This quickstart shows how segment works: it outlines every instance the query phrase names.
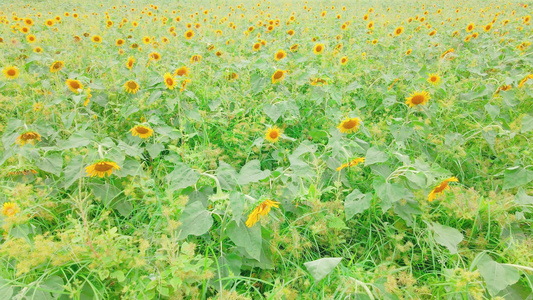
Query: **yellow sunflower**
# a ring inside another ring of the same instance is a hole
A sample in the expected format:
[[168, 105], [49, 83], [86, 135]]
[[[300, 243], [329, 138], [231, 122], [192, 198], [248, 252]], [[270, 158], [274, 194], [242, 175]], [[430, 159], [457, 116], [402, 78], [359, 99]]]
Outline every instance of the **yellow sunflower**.
[[115, 45], [120, 47], [124, 45], [125, 44], [125, 40], [123, 39], [117, 39]]
[[458, 182], [458, 179], [455, 177], [451, 177], [449, 178], [444, 180], [429, 193], [428, 197], [428, 201], [431, 202], [438, 196], [444, 192], [444, 190], [450, 189], [449, 188], [448, 183], [451, 182]]
[[117, 170], [121, 169], [120, 168], [115, 162], [111, 161], [102, 160], [86, 167], [85, 170], [88, 176], [92, 177], [97, 176], [101, 178], [102, 178], [107, 175], [108, 176], [112, 175], [113, 169]]
[[60, 71], [64, 66], [64, 62], [62, 61], [55, 61], [50, 67], [50, 72], [53, 73]]
[[474, 27], [475, 29], [475, 24], [473, 23], [469, 23], [466, 28], [466, 31], [469, 32], [473, 31]]
[[189, 30], [187, 31], [186, 31], [184, 35], [187, 40], [189, 40], [193, 38], [194, 36], [194, 32], [193, 30]]
[[19, 70], [17, 67], [13, 66], [8, 66], [3, 69], [3, 72], [5, 76], [8, 80], [14, 79], [19, 76]]
[[298, 50], [299, 46], [299, 44], [295, 44], [291, 46], [290, 49], [291, 52], [296, 52]]
[[254, 42], [253, 49], [255, 51], [259, 51], [261, 48], [261, 43], [257, 42], [255, 44]]
[[287, 53], [283, 50], [278, 50], [275, 55], [275, 60], [278, 61], [279, 61], [283, 59], [287, 56]]
[[150, 60], [159, 61], [161, 58], [161, 54], [160, 54], [157, 52], [153, 52], [149, 54], [149, 58]]
[[132, 80], [128, 80], [124, 85], [125, 88], [127, 93], [129, 93], [133, 94], [137, 93], [140, 88], [139, 84]]
[[336, 127], [343, 133], [347, 133], [356, 132], [358, 129], [360, 125], [361, 120], [358, 118], [348, 118], [344, 120]]
[[280, 137], [282, 132], [281, 129], [276, 126], [273, 127], [269, 128], [268, 128], [265, 134], [265, 138], [269, 141], [274, 143], [278, 141]]
[[37, 47], [32, 50], [36, 53], [42, 53], [43, 49], [41, 47]]
[[201, 62], [202, 58], [202, 56], [200, 55], [193, 55], [190, 60], [191, 63], [200, 62]]
[[406, 102], [409, 106], [410, 107], [426, 104], [430, 98], [430, 94], [424, 91], [419, 92], [417, 91], [415, 92], [410, 94], [410, 97], [406, 98]]
[[92, 42], [96, 43], [100, 43], [102, 42], [102, 38], [100, 36], [96, 35], [91, 38]]
[[341, 64], [344, 65], [348, 62], [348, 57], [345, 56], [341, 58], [340, 61]]
[[71, 91], [75, 93], [79, 93], [82, 89], [83, 91], [83, 86], [79, 80], [67, 79], [65, 83]]
[[344, 163], [339, 167], [335, 170], [339, 171], [345, 168], [350, 167], [356, 166], [360, 163], [364, 163], [365, 162], [365, 158], [363, 157], [359, 157], [361, 158], [356, 158], [347, 163]]
[[153, 135], [153, 130], [150, 128], [142, 125], [138, 125], [130, 129], [132, 136], [138, 136], [143, 139], [149, 138], [149, 137]]
[[273, 84], [281, 82], [285, 77], [285, 75], [286, 71], [282, 70], [276, 70], [272, 76], [271, 79]]
[[279, 202], [276, 202], [268, 199], [258, 204], [250, 214], [245, 224], [246, 224], [247, 227], [251, 227], [259, 221], [260, 217], [267, 215], [270, 211], [272, 207], [279, 208]]
[[412, 49], [411, 48], [407, 50], [405, 54], [406, 55], [410, 55], [412, 53]]
[[439, 75], [437, 74], [439, 73], [435, 73], [433, 74], [429, 74], [427, 81], [430, 83], [435, 85], [439, 83], [441, 79]]
[[316, 55], [318, 55], [322, 53], [323, 53], [324, 49], [325, 49], [324, 44], [316, 44], [313, 49], [313, 53]]
[[164, 80], [165, 84], [168, 89], [173, 90], [177, 83], [175, 79], [170, 73], [166, 73], [164, 76]]
[[7, 217], [11, 217], [18, 213], [20, 210], [17, 204], [13, 202], [5, 202], [3, 205], [2, 210], [2, 214]]
[[18, 144], [22, 146], [28, 143], [30, 143], [35, 146], [35, 142], [36, 140], [40, 141], [41, 140], [41, 136], [39, 133], [32, 131], [28, 131], [23, 133], [16, 139], [16, 144]]
[[130, 57], [129, 57], [127, 62], [126, 63], [127, 68], [130, 70], [132, 69], [135, 62], [135, 58], [132, 56]]
[[31, 43], [32, 43], [36, 41], [36, 39], [35, 35], [31, 34], [26, 37], [28, 42]]
[[483, 27], [483, 29], [485, 32], [489, 32], [492, 28], [492, 23], [490, 23], [486, 25]]
[[400, 26], [396, 28], [394, 34], [397, 36], [401, 35], [403, 33], [404, 29], [402, 26]]
[[174, 72], [175, 77], [176, 76], [188, 76], [189, 74], [189, 69], [185, 66], [183, 66], [179, 68]]

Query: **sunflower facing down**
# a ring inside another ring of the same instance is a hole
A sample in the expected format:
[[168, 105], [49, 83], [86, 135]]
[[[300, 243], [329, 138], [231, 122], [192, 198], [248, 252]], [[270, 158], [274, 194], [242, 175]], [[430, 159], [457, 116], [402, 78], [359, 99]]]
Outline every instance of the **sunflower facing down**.
[[127, 93], [129, 93], [133, 94], [137, 93], [140, 88], [139, 84], [132, 80], [128, 81], [124, 84], [124, 86], [125, 88]]
[[166, 73], [164, 76], [164, 80], [165, 84], [168, 89], [173, 90], [177, 83], [175, 79], [170, 73]]
[[436, 73], [432, 74], [429, 74], [428, 77], [427, 81], [430, 83], [435, 85], [439, 83], [441, 79], [439, 75]]
[[50, 72], [53, 73], [60, 71], [64, 66], [64, 62], [62, 61], [55, 61], [50, 67]]
[[118, 170], [121, 168], [115, 163], [116, 162], [104, 160], [100, 160], [93, 164], [86, 167], [85, 170], [88, 176], [92, 177], [97, 176], [101, 178], [102, 178], [107, 175], [108, 176], [112, 175], [113, 169]]
[[360, 125], [361, 120], [358, 118], [348, 118], [344, 120], [336, 127], [343, 133], [347, 133], [356, 132], [358, 129]]
[[201, 62], [202, 58], [202, 56], [200, 55], [193, 55], [190, 60], [191, 63], [200, 62]]
[[18, 77], [19, 73], [19, 69], [17, 67], [13, 66], [8, 66], [3, 69], [3, 72], [5, 76], [8, 80], [14, 79], [14, 78]]
[[318, 55], [322, 53], [323, 53], [324, 49], [325, 49], [324, 44], [316, 44], [313, 49], [313, 53], [316, 55]]
[[449, 189], [448, 183], [451, 182], [458, 182], [458, 179], [455, 177], [451, 177], [449, 178], [444, 180], [429, 193], [428, 197], [428, 201], [431, 202], [438, 196], [442, 194], [444, 191], [445, 190]]
[[365, 158], [364, 157], [360, 157], [360, 158], [353, 159], [353, 160], [347, 163], [344, 163], [339, 167], [335, 170], [339, 171], [345, 168], [349, 167], [356, 166], [360, 163], [364, 163], [365, 162]]
[[273, 127], [269, 128], [268, 128], [265, 134], [265, 139], [273, 143], [277, 142], [281, 136], [282, 131], [281, 130], [281, 129], [276, 126]]
[[285, 75], [286, 71], [282, 70], [276, 70], [272, 76], [271, 79], [273, 84], [281, 82], [285, 77]]
[[258, 222], [261, 216], [263, 216], [267, 215], [270, 211], [272, 207], [279, 208], [279, 202], [276, 202], [268, 199], [258, 204], [250, 214], [245, 224], [246, 224], [247, 227], [251, 227]]
[[83, 86], [79, 80], [67, 79], [65, 83], [66, 83], [67, 86], [72, 92], [77, 93], [81, 92], [83, 90]]
[[150, 128], [142, 125], [138, 125], [130, 129], [132, 136], [138, 136], [143, 139], [149, 138], [149, 137], [153, 135], [153, 130]]
[[406, 104], [408, 104], [410, 108], [411, 107], [422, 105], [426, 104], [430, 98], [430, 94], [424, 91], [419, 92], [417, 91], [415, 92], [410, 94], [410, 97], [406, 98]]
[[35, 145], [35, 141], [37, 140], [39, 141], [41, 140], [41, 136], [39, 133], [32, 131], [28, 131], [23, 133], [16, 139], [16, 144], [23, 146], [27, 143], [32, 143], [30, 144]]
[[2, 211], [2, 215], [6, 216], [7, 217], [11, 217], [18, 213], [20, 210], [17, 204], [13, 202], [6, 202], [3, 204]]

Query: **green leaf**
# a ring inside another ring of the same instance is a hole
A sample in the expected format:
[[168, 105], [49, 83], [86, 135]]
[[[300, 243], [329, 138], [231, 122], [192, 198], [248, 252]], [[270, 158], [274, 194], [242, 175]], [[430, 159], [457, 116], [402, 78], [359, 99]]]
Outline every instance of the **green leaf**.
[[64, 170], [64, 175], [63, 177], [65, 181], [63, 183], [63, 188], [67, 188], [69, 187], [77, 180], [82, 176], [82, 173], [85, 173], [83, 166], [83, 157], [81, 156], [76, 156], [72, 158], [72, 159], [67, 165]]
[[448, 248], [451, 254], [457, 254], [457, 247], [459, 243], [463, 240], [463, 236], [457, 229], [436, 223], [432, 223], [428, 226], [433, 232], [435, 241], [439, 244]]
[[528, 170], [518, 166], [510, 168], [504, 171], [504, 178], [503, 189], [509, 189], [523, 185], [528, 183], [533, 180], [533, 171]]
[[405, 203], [402, 202], [398, 202], [394, 203], [394, 212], [405, 221], [408, 226], [412, 226], [413, 224], [413, 219], [412, 215], [418, 215], [422, 214], [422, 212], [418, 205], [418, 202], [414, 201], [405, 201]]
[[213, 219], [210, 212], [205, 209], [203, 205], [200, 201], [196, 201], [191, 204], [186, 206], [179, 220], [181, 222], [181, 226], [177, 229], [178, 231], [178, 239], [184, 239], [189, 235], [193, 235], [198, 236], [203, 234], [207, 232], [211, 227], [213, 223]]
[[528, 196], [524, 189], [520, 188], [519, 189], [514, 199], [517, 204], [522, 205], [533, 205], [533, 196]]
[[328, 228], [335, 229], [339, 230], [348, 229], [348, 228], [342, 219], [339, 217], [333, 216], [335, 217], [331, 217], [328, 222], [327, 225]]
[[230, 203], [230, 207], [232, 214], [232, 218], [235, 222], [241, 219], [243, 213], [245, 200], [245, 196], [241, 193], [234, 191], [233, 190], [230, 194], [229, 199]]
[[111, 279], [112, 278], [114, 278], [119, 282], [123, 282], [125, 279], [125, 275], [123, 271], [119, 270], [117, 270], [110, 274]]
[[263, 106], [263, 110], [268, 117], [273, 121], [271, 122], [276, 122], [279, 118], [283, 112], [280, 108], [279, 105], [274, 105], [266, 104]]
[[99, 198], [106, 207], [108, 207], [112, 200], [118, 196], [121, 192], [122, 191], [113, 185], [107, 182], [104, 184], [97, 184], [95, 183], [89, 184], [91, 190], [95, 197]]
[[253, 73], [250, 78], [251, 86], [251, 90], [253, 94], [257, 94], [261, 92], [266, 86], [268, 83], [269, 78], [264, 77], [260, 74], [256, 73]]
[[10, 285], [9, 282], [1, 277], [0, 278], [0, 299], [11, 299], [11, 298], [13, 294], [13, 289]]
[[365, 166], [368, 166], [376, 163], [380, 163], [384, 162], [388, 160], [388, 155], [385, 153], [379, 150], [379, 148], [374, 146], [374, 147], [369, 148], [366, 153], [365, 160]]
[[347, 195], [344, 202], [345, 214], [346, 221], [350, 219], [355, 215], [363, 212], [370, 207], [372, 196], [371, 194], [362, 194], [358, 189], [354, 189], [349, 195]]
[[309, 262], [304, 263], [304, 265], [310, 273], [315, 280], [317, 282], [321, 280], [331, 273], [335, 267], [339, 264], [342, 259], [341, 256], [337, 258], [324, 258]]
[[412, 192], [399, 183], [389, 183], [384, 179], [380, 177], [374, 179], [373, 186], [376, 192], [376, 194], [382, 201], [381, 206], [384, 213], [391, 208], [392, 204], [403, 199], [408, 200], [412, 200], [413, 196]]
[[238, 222], [232, 221], [226, 228], [226, 233], [231, 240], [237, 247], [241, 247], [251, 257], [257, 260], [260, 260], [262, 240], [261, 233], [261, 226], [257, 224], [251, 227], [247, 227], [242, 220]]
[[43, 171], [51, 173], [57, 176], [61, 175], [63, 164], [63, 159], [61, 154], [60, 153], [56, 153], [48, 152], [48, 153], [37, 162], [36, 161], [36, 166]]
[[222, 161], [219, 161], [219, 166], [216, 173], [217, 175], [217, 179], [218, 179], [222, 189], [226, 190], [230, 190], [235, 188], [238, 184], [238, 174], [234, 168], [230, 165]]
[[521, 121], [521, 129], [520, 129], [522, 133], [525, 133], [533, 130], [533, 117], [529, 115], [525, 115]]
[[239, 175], [238, 182], [241, 186], [253, 182], [257, 182], [266, 178], [270, 176], [270, 171], [266, 170], [262, 171], [260, 168], [260, 160], [251, 160], [244, 166], [242, 168]]
[[520, 275], [517, 269], [513, 267], [504, 265], [496, 262], [491, 259], [490, 256], [484, 253], [480, 260], [478, 264], [478, 269], [486, 284], [487, 289], [492, 296], [494, 296], [502, 290], [515, 283], [520, 279]]
[[200, 176], [197, 172], [193, 170], [184, 163], [177, 163], [174, 170], [166, 176], [167, 182], [168, 180], [169, 188], [172, 190], [182, 189], [190, 186], [196, 184], [196, 183]]
[[151, 158], [156, 158], [165, 148], [166, 147], [162, 144], [158, 143], [154, 144], [149, 144], [146, 148]]

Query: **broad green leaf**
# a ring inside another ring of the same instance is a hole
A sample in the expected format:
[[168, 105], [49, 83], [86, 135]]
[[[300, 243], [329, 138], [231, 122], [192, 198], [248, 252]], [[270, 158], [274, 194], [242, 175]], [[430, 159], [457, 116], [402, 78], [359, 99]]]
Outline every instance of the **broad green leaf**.
[[12, 295], [13, 295], [13, 288], [10, 286], [8, 281], [0, 277], [0, 299], [11, 299]]
[[276, 122], [282, 114], [283, 112], [281, 109], [280, 105], [275, 105], [277, 104], [272, 105], [270, 104], [266, 104], [263, 106], [263, 110], [268, 117], [273, 121], [271, 122]]
[[257, 94], [259, 93], [265, 88], [269, 81], [269, 78], [263, 77], [261, 74], [255, 73], [251, 75], [250, 80], [251, 86], [251, 90], [253, 94]]
[[59, 299], [59, 298], [62, 294], [64, 290], [64, 286], [63, 288], [64, 283], [63, 279], [59, 276], [55, 275], [53, 275], [41, 283], [40, 288], [47, 291], [46, 292], [46, 293], [50, 292], [52, 294], [52, 298], [50, 299]]
[[178, 239], [184, 239], [189, 235], [193, 235], [198, 236], [206, 233], [211, 227], [213, 223], [213, 219], [210, 212], [205, 209], [203, 205], [200, 201], [196, 201], [191, 204], [186, 206], [182, 213], [179, 220], [181, 223], [180, 227], [177, 228], [178, 234]]
[[119, 282], [123, 282], [125, 279], [125, 275], [123, 271], [119, 270], [117, 270], [110, 274], [111, 279], [112, 278], [114, 278]]
[[99, 184], [93, 183], [89, 184], [91, 190], [95, 197], [99, 198], [106, 207], [108, 207], [112, 200], [116, 197], [121, 193], [121, 190], [116, 187], [113, 185], [107, 182], [104, 184]]
[[380, 163], [384, 162], [388, 160], [388, 155], [385, 153], [379, 150], [379, 148], [374, 146], [368, 149], [365, 156], [365, 166], [368, 166], [376, 163]]
[[431, 223], [429, 227], [433, 232], [435, 241], [439, 244], [448, 248], [451, 254], [457, 254], [457, 247], [459, 243], [463, 240], [463, 236], [457, 229], [436, 223]]
[[528, 196], [524, 189], [520, 188], [519, 189], [514, 199], [517, 204], [522, 205], [533, 205], [533, 196]]
[[348, 229], [348, 228], [342, 218], [334, 216], [328, 220], [327, 227], [333, 229], [341, 230]]
[[231, 212], [232, 212], [232, 219], [235, 221], [241, 220], [243, 212], [244, 208], [245, 198], [243, 194], [235, 191], [232, 191], [229, 196]]
[[349, 195], [347, 195], [344, 202], [345, 214], [346, 221], [350, 219], [355, 215], [363, 212], [370, 207], [372, 196], [371, 194], [362, 194], [358, 189], [354, 189]]
[[520, 275], [517, 269], [513, 267], [504, 265], [496, 262], [491, 259], [490, 256], [484, 253], [480, 260], [478, 264], [478, 269], [486, 284], [487, 289], [492, 296], [494, 296], [502, 290], [515, 283], [520, 279]]
[[412, 192], [399, 183], [389, 183], [384, 179], [380, 177], [374, 179], [373, 185], [377, 195], [382, 201], [381, 205], [383, 212], [385, 212], [392, 207], [392, 204], [402, 199], [409, 200], [413, 198]]
[[146, 148], [151, 158], [156, 158], [165, 148], [166, 147], [162, 144], [158, 143], [154, 144], [149, 144]]
[[517, 167], [509, 168], [504, 172], [504, 178], [503, 189], [509, 189], [523, 185], [528, 183], [533, 180], [533, 171], [528, 170], [518, 166]]
[[533, 116], [527, 115], [523, 117], [523, 118], [521, 121], [521, 129], [520, 129], [522, 133], [525, 133], [533, 130]]
[[63, 188], [67, 188], [69, 187], [85, 173], [83, 162], [83, 157], [81, 156], [76, 156], [72, 158], [72, 159], [67, 165], [64, 170], [64, 177]]
[[230, 165], [222, 161], [219, 161], [219, 166], [216, 173], [218, 179], [222, 189], [227, 190], [231, 190], [235, 188], [238, 184], [238, 174], [234, 168]]
[[260, 168], [260, 160], [251, 160], [244, 166], [242, 168], [239, 175], [238, 182], [241, 186], [253, 182], [257, 182], [266, 178], [270, 176], [270, 171], [266, 170], [262, 171]]
[[172, 190], [182, 189], [190, 186], [196, 184], [196, 183], [200, 176], [197, 172], [193, 170], [184, 163], [177, 163], [174, 170], [166, 176], [167, 182], [168, 180], [169, 188]]
[[304, 265], [310, 273], [315, 280], [317, 282], [321, 280], [331, 273], [335, 267], [339, 264], [342, 259], [341, 257], [337, 258], [324, 258], [309, 262], [304, 263]]
[[48, 152], [48, 153], [37, 162], [36, 161], [36, 166], [43, 171], [51, 173], [57, 176], [61, 174], [63, 166], [63, 159], [61, 154], [59, 153], [54, 153]]
[[408, 201], [410, 200], [403, 202], [404, 201], [395, 202], [394, 205], [394, 212], [405, 221], [408, 226], [412, 226], [413, 224], [413, 219], [412, 215], [418, 215], [422, 214], [422, 212], [418, 205], [418, 202], [414, 201]]
[[237, 222], [233, 221], [226, 226], [226, 233], [233, 243], [238, 247], [240, 247], [251, 257], [257, 260], [260, 260], [262, 240], [261, 233], [261, 228], [260, 224], [256, 224], [251, 227], [247, 227], [242, 220]]

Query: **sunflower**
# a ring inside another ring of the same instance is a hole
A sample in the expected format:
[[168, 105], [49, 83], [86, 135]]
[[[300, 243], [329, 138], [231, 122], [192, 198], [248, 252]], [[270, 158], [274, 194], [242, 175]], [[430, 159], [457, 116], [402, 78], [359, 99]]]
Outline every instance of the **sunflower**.
[[441, 58], [445, 58], [448, 54], [453, 53], [455, 52], [454, 48], [451, 48], [442, 53]]
[[194, 36], [194, 31], [192, 30], [187, 30], [184, 35], [187, 40], [189, 40], [193, 38]]
[[435, 85], [439, 83], [441, 79], [439, 75], [436, 73], [432, 74], [429, 74], [428, 77], [427, 81], [430, 83]]
[[483, 27], [483, 29], [485, 32], [489, 32], [492, 28], [492, 23], [490, 23], [486, 25]]
[[258, 204], [250, 214], [245, 224], [246, 224], [247, 227], [251, 227], [258, 222], [261, 216], [263, 216], [267, 215], [270, 211], [272, 207], [279, 208], [279, 202], [276, 202], [268, 199]]
[[2, 210], [2, 214], [7, 217], [11, 217], [18, 213], [20, 210], [17, 204], [12, 202], [5, 202], [3, 205]]
[[120, 47], [124, 45], [125, 44], [125, 40], [123, 39], [117, 39], [115, 45]]
[[255, 44], [254, 42], [253, 49], [255, 51], [259, 51], [261, 48], [261, 43], [257, 42]]
[[91, 97], [92, 99], [91, 89], [89, 86], [87, 89], [87, 97], [85, 101], [84, 102], [84, 106], [87, 106], [90, 102]]
[[269, 128], [268, 128], [265, 134], [265, 138], [269, 141], [274, 143], [278, 141], [280, 137], [282, 132], [281, 129], [276, 126], [273, 127]]
[[200, 55], [193, 55], [190, 60], [191, 63], [197, 62], [201, 62], [202, 58], [202, 56]]
[[183, 66], [179, 68], [174, 72], [175, 77], [176, 76], [188, 76], [189, 74], [189, 69], [185, 66]]
[[518, 88], [522, 88], [524, 85], [528, 80], [533, 79], [533, 74], [531, 74], [522, 79], [519, 83]]
[[165, 84], [168, 89], [173, 90], [177, 83], [175, 79], [170, 73], [166, 73], [164, 76], [164, 80]]
[[157, 52], [153, 52], [149, 54], [149, 58], [150, 60], [159, 61], [161, 58], [161, 54], [160, 54]]
[[102, 42], [102, 38], [100, 36], [96, 35], [94, 35], [93, 37], [92, 35], [91, 41], [95, 43], [100, 43]]
[[374, 23], [375, 22], [371, 21], [367, 24], [367, 28], [370, 30], [373, 29], [374, 25]]
[[55, 61], [50, 67], [50, 72], [53, 73], [60, 71], [64, 66], [64, 62], [62, 61]]
[[235, 80], [239, 78], [239, 75], [237, 73], [233, 72], [231, 73], [230, 73], [226, 75], [226, 79], [229, 81], [231, 81]]
[[471, 32], [475, 27], [475, 24], [473, 23], [471, 23], [467, 25], [466, 30], [467, 32]]
[[29, 18], [25, 18], [24, 21], [25, 24], [29, 26], [35, 25], [34, 24], [34, 23], [33, 19]]
[[71, 91], [75, 93], [79, 93], [82, 89], [83, 91], [83, 86], [79, 80], [67, 79], [65, 83]]
[[124, 85], [125, 88], [127, 93], [129, 93], [133, 94], [137, 93], [140, 88], [139, 84], [132, 80], [128, 80]]
[[87, 176], [93, 177], [96, 176], [102, 178], [107, 175], [108, 176], [112, 175], [113, 169], [117, 170], [121, 169], [120, 168], [115, 162], [106, 160], [100, 160], [91, 165], [87, 166], [85, 169]]
[[314, 78], [316, 79], [310, 79], [310, 84], [314, 86], [318, 86], [327, 85], [328, 83], [326, 79], [318, 78]]
[[375, 39], [373, 41], [372, 39], [372, 44], [375, 45], [379, 42], [377, 41], [379, 40]]
[[471, 40], [472, 36], [470, 35], [469, 35], [465, 37], [464, 42], [469, 42]]
[[49, 27], [53, 26], [55, 23], [56, 22], [52, 19], [49, 19], [45, 21], [45, 25]]
[[42, 53], [43, 49], [41, 47], [37, 47], [32, 50], [36, 53]]
[[323, 52], [325, 48], [324, 49], [324, 44], [316, 44], [313, 49], [313, 53], [316, 55], [318, 55], [322, 53], [323, 53]]
[[289, 36], [293, 36], [295, 33], [295, 31], [291, 29], [287, 31], [287, 33]]
[[296, 52], [298, 50], [299, 46], [299, 44], [295, 44], [291, 46], [290, 49], [291, 52]]
[[344, 120], [336, 127], [343, 133], [348, 133], [355, 132], [357, 131], [361, 121], [359, 118], [348, 118]]
[[153, 135], [153, 130], [150, 128], [142, 125], [138, 125], [130, 129], [132, 136], [138, 136], [143, 139], [145, 139]]
[[444, 192], [444, 190], [450, 189], [449, 188], [448, 183], [451, 182], [458, 182], [458, 179], [455, 177], [451, 177], [449, 178], [444, 180], [429, 193], [428, 197], [428, 201], [431, 202], [438, 196]]
[[187, 83], [188, 85], [191, 81], [190, 79], [186, 79], [182, 81], [181, 84], [180, 92], [182, 92], [186, 89]]
[[428, 33], [430, 34], [427, 35], [431, 36], [435, 36], [437, 32], [438, 31], [434, 30]]
[[348, 57], [345, 56], [341, 58], [340, 61], [341, 64], [344, 65], [348, 62]]
[[32, 43], [36, 41], [36, 39], [35, 35], [31, 34], [26, 37], [26, 38], [29, 43]]
[[16, 139], [16, 144], [18, 144], [22, 146], [26, 144], [26, 143], [30, 143], [35, 146], [35, 142], [36, 140], [40, 141], [41, 140], [41, 136], [39, 133], [32, 131], [28, 131], [23, 133]]
[[132, 55], [131, 57], [129, 57], [127, 62], [126, 63], [127, 68], [130, 70], [132, 69], [135, 61], [135, 59]]
[[406, 55], [408, 56], [409, 55], [412, 53], [412, 49], [411, 48], [407, 50], [405, 54]]
[[345, 168], [349, 167], [356, 166], [360, 163], [364, 163], [365, 162], [365, 158], [363, 157], [359, 157], [361, 158], [356, 158], [347, 163], [344, 163], [339, 167], [335, 170], [339, 171]]
[[285, 75], [286, 71], [282, 70], [276, 70], [272, 76], [272, 83], [274, 84], [283, 81], [283, 80], [285, 77]]
[[275, 60], [278, 61], [279, 61], [283, 59], [287, 56], [287, 53], [283, 50], [278, 50], [275, 55]]
[[147, 36], [143, 37], [143, 43], [145, 44], [149, 44], [151, 42], [151, 38]]
[[403, 33], [404, 29], [402, 26], [400, 26], [396, 28], [394, 34], [397, 36], [401, 35]]
[[19, 76], [19, 70], [17, 67], [13, 66], [8, 66], [3, 69], [3, 72], [5, 76], [8, 80], [14, 79]]
[[475, 32], [472, 34], [472, 37], [477, 39], [477, 38], [479, 35], [479, 33]]
[[410, 97], [406, 98], [406, 102], [409, 106], [410, 107], [414, 107], [414, 106], [426, 104], [430, 98], [430, 94], [424, 91], [419, 92], [417, 91], [415, 92], [410, 94]]

